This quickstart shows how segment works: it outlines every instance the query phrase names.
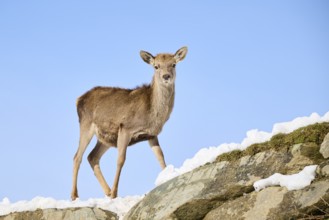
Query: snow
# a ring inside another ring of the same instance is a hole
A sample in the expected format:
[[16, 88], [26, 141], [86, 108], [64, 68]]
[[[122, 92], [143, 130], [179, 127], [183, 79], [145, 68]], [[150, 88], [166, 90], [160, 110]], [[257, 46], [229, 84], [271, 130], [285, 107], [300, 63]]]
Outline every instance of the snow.
[[[271, 132], [260, 131], [256, 129], [251, 130], [246, 133], [246, 137], [239, 143], [225, 143], [215, 147], [204, 148], [198, 151], [193, 158], [187, 159], [180, 168], [176, 168], [172, 165], [168, 165], [157, 177], [155, 184], [159, 185], [175, 177], [190, 171], [209, 162], [213, 162], [220, 154], [226, 153], [235, 150], [244, 150], [252, 144], [264, 142], [270, 140], [272, 136], [281, 133], [288, 133], [301, 127], [316, 123], [329, 122], [329, 111], [324, 116], [320, 116], [316, 113], [312, 113], [310, 116], [297, 118], [289, 122], [285, 122], [274, 124]], [[60, 209], [82, 207], [96, 207], [111, 211], [117, 214], [121, 219], [127, 211], [144, 197], [142, 196], [126, 196], [128, 197], [112, 199], [107, 197], [103, 198], [89, 199], [85, 201], [78, 200], [74, 201], [62, 200], [55, 200], [54, 198], [36, 197], [29, 201], [20, 201], [12, 204], [8, 198], [4, 198], [0, 203], [0, 216], [8, 214], [12, 212], [29, 211], [33, 211], [37, 209], [46, 209], [53, 208]], [[260, 190], [268, 186], [277, 185], [284, 186], [291, 190], [300, 189], [310, 184], [314, 178], [315, 174], [316, 165], [305, 167], [300, 173], [291, 175], [284, 175], [277, 173], [266, 179], [260, 180], [254, 183], [256, 191]]]
[[272, 136], [281, 133], [289, 133], [301, 127], [307, 126], [312, 124], [325, 122], [329, 122], [329, 112], [327, 112], [322, 118], [319, 114], [313, 113], [307, 117], [298, 117], [291, 121], [287, 122], [283, 122], [274, 124], [271, 132], [260, 131], [256, 129], [251, 130], [246, 133], [246, 137], [243, 139], [241, 143], [226, 143], [222, 144], [217, 147], [204, 148], [200, 150], [196, 153], [194, 157], [186, 160], [180, 168], [176, 168], [172, 165], [168, 165], [158, 176], [155, 182], [156, 187], [157, 186], [162, 184], [173, 178], [183, 174], [203, 165], [209, 162], [213, 162], [219, 155], [235, 150], [245, 150], [249, 146], [256, 143], [261, 143], [270, 140]]
[[107, 197], [95, 199], [89, 199], [85, 201], [82, 201], [78, 199], [74, 201], [62, 200], [55, 200], [54, 198], [36, 197], [29, 201], [20, 201], [12, 204], [8, 198], [4, 198], [0, 204], [0, 215], [6, 215], [12, 212], [33, 211], [37, 209], [46, 209], [53, 208], [60, 209], [82, 207], [95, 207], [111, 211], [117, 214], [121, 218], [129, 211], [131, 207], [141, 200], [145, 196], [128, 196], [120, 199], [120, 197], [113, 199]]
[[260, 191], [260, 190], [270, 186], [274, 186], [279, 185], [282, 187], [286, 187], [289, 191], [292, 190], [297, 190], [302, 189], [307, 186], [310, 185], [311, 181], [314, 180], [315, 176], [315, 172], [317, 167], [317, 165], [312, 165], [310, 166], [306, 166], [302, 171], [297, 174], [289, 175], [283, 175], [279, 173], [276, 173], [269, 177], [265, 179], [263, 179], [256, 181], [253, 185], [256, 191]]

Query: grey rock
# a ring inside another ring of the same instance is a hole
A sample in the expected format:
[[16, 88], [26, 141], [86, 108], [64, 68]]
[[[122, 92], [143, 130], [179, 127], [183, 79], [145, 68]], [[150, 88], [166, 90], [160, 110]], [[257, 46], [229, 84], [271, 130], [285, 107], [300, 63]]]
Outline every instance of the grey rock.
[[286, 166], [288, 170], [287, 169], [288, 173], [293, 173], [296, 171], [301, 170], [306, 166], [312, 164], [318, 164], [319, 161], [323, 160], [323, 158], [319, 151], [320, 147], [317, 144], [313, 143], [301, 143], [299, 144], [293, 145], [291, 148], [291, 153], [293, 156], [291, 160]]
[[320, 152], [323, 156], [325, 158], [329, 158], [329, 132], [325, 137], [320, 147]]
[[257, 193], [253, 192], [247, 195], [228, 202], [217, 208], [208, 213], [204, 219], [206, 220], [221, 219], [235, 219], [258, 220], [266, 219], [272, 209], [278, 206], [283, 200], [284, 195], [287, 191], [286, 189], [278, 187], [269, 187]]
[[237, 198], [253, 191], [253, 183], [257, 180], [270, 175], [275, 172], [279, 172], [285, 170], [285, 164], [291, 160], [291, 154], [272, 151], [265, 151], [248, 158], [244, 157], [232, 163], [224, 162], [215, 163], [204, 166], [176, 178], [161, 185], [149, 193], [143, 200], [130, 210], [124, 219], [128, 220], [161, 219], [202, 219], [210, 211], [215, 208], [220, 206], [228, 200]]
[[325, 176], [329, 177], [329, 165], [324, 166], [321, 170], [321, 174]]
[[[328, 206], [329, 192], [329, 180], [324, 181], [320, 181], [302, 190], [294, 191], [287, 191], [287, 189], [279, 187], [270, 187], [258, 192], [253, 192], [247, 195], [228, 202], [208, 213], [204, 219], [205, 220], [232, 219], [257, 220], [296, 219], [307, 216], [307, 213], [315, 213], [321, 209], [325, 210]], [[313, 218], [317, 220], [321, 218]]]

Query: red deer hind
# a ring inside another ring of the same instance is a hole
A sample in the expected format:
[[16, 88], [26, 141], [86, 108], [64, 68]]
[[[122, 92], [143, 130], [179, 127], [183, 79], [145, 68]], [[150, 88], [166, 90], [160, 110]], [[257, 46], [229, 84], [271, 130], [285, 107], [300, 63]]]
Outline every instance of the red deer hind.
[[[126, 158], [126, 153], [127, 147], [136, 143], [147, 140], [160, 164], [161, 168], [164, 169], [166, 165], [162, 151], [157, 137], [161, 131], [164, 124], [168, 120], [173, 108], [174, 103], [176, 71], [175, 68], [177, 63], [185, 58], [187, 51], [187, 47], [183, 47], [174, 54], [161, 53], [155, 56], [145, 51], [141, 51], [140, 55], [143, 60], [154, 67], [155, 71], [151, 84], [133, 89], [127, 89], [108, 87], [95, 87], [77, 99], [77, 108], [80, 125], [80, 137], [78, 149], [74, 157], [73, 178], [73, 184], [71, 196], [72, 200], [78, 199], [77, 182], [78, 173], [83, 155], [93, 136], [96, 135], [97, 139], [96, 145], [89, 155], [88, 160], [105, 194], [113, 198], [117, 197], [120, 174]], [[117, 167], [112, 190], [107, 183], [100, 169], [99, 162], [102, 156], [110, 147], [116, 147], [118, 151]]]

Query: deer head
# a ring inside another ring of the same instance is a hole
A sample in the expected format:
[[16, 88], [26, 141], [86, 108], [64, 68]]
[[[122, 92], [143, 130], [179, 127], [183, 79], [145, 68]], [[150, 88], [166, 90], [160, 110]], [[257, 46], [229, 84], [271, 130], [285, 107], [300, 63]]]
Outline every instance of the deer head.
[[144, 51], [140, 51], [141, 58], [147, 63], [153, 66], [155, 70], [154, 79], [155, 81], [160, 83], [162, 85], [166, 86], [170, 86], [174, 84], [176, 76], [176, 70], [175, 68], [177, 63], [184, 59], [187, 53], [187, 47], [182, 47], [182, 48], [178, 50], [175, 54], [159, 54], [155, 56], [154, 56], [148, 52]]

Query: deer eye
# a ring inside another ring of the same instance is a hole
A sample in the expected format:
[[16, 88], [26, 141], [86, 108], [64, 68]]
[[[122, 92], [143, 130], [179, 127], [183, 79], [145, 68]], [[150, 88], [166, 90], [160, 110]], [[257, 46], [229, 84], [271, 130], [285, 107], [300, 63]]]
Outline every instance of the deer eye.
[[155, 68], [155, 69], [159, 69], [160, 67], [160, 65], [156, 65]]
[[172, 67], [175, 68], [176, 66], [176, 64], [173, 64]]

